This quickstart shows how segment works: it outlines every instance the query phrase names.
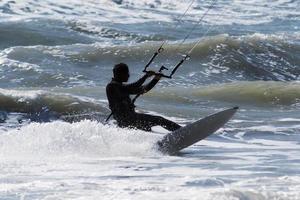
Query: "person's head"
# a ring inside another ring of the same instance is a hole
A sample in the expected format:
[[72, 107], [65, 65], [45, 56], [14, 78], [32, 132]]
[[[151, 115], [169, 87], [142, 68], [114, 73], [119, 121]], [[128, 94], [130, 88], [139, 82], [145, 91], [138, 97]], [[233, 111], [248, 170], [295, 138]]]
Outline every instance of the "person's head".
[[130, 77], [129, 72], [128, 66], [124, 63], [119, 63], [114, 66], [113, 71], [114, 79], [120, 82], [127, 82], [129, 78]]

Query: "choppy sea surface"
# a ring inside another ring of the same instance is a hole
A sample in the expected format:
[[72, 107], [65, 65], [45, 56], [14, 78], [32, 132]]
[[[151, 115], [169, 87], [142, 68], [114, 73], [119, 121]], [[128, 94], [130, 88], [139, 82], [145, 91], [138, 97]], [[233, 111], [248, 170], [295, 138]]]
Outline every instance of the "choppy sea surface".
[[[247, 1], [235, 0], [139, 0], [0, 0], [0, 199], [12, 200], [91, 199], [146, 199], [183, 200], [187, 199], [254, 200], [300, 200], [300, 19], [300, 0], [251, 0]], [[142, 112], [160, 115], [184, 125], [213, 113], [235, 106], [241, 107], [233, 119], [213, 135], [184, 150], [177, 156], [163, 155], [155, 149], [153, 144], [168, 132], [156, 126], [154, 132], [118, 128], [113, 120], [105, 124], [109, 111], [104, 87], [111, 80], [113, 64], [124, 62], [130, 66], [131, 76], [130, 81], [138, 80], [145, 65], [164, 40], [164, 49], [148, 69], [157, 70], [163, 65], [169, 68], [167, 75], [186, 53], [197, 44], [187, 61], [177, 70], [172, 79], [163, 79], [153, 90], [136, 101], [137, 109]]]

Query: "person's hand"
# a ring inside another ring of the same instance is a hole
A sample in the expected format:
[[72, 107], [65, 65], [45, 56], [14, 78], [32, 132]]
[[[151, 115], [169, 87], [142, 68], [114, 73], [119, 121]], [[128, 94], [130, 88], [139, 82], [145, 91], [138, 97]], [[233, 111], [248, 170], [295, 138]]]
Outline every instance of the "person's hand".
[[158, 80], [160, 80], [162, 76], [162, 74], [160, 73], [156, 73], [154, 78]]
[[148, 77], [158, 74], [154, 71], [150, 71], [152, 70], [146, 72], [146, 73]]

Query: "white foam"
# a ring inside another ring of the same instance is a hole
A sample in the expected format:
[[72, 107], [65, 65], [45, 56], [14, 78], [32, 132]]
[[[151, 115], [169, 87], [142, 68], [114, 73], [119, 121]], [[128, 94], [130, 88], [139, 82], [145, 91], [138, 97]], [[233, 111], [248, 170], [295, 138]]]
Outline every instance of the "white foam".
[[[40, 72], [42, 71], [39, 65], [25, 62], [16, 60], [12, 58], [9, 58], [10, 53], [11, 54], [18, 53], [16, 54], [26, 52], [26, 48], [20, 47], [12, 47], [10, 48], [4, 49], [4, 50], [0, 52], [0, 65], [12, 68], [17, 68], [20, 70], [28, 71], [30, 70], [38, 72]], [[23, 52], [17, 51], [15, 50], [21, 50], [19, 49], [23, 50]]]
[[137, 130], [122, 129], [109, 125], [104, 125], [100, 123], [88, 121], [83, 121], [71, 124], [57, 121], [55, 122], [41, 124], [37, 123], [32, 123], [28, 125], [24, 126], [17, 130], [11, 130], [0, 134], [0, 149], [1, 147], [0, 158], [20, 157], [37, 158], [35, 157], [48, 158], [70, 156], [89, 156], [96, 157], [119, 156], [135, 156], [152, 155], [150, 154], [156, 151], [153, 149], [155, 142], [160, 136], [156, 134], [152, 134]]
[[278, 120], [280, 122], [300, 122], [300, 119], [298, 118], [283, 118]]
[[[62, 0], [54, 2], [50, 0], [26, 0], [13, 3], [9, 0], [4, 0], [0, 2], [0, 7], [9, 4], [9, 9], [18, 15], [14, 15], [5, 13], [0, 13], [3, 17], [11, 16], [18, 19], [22, 16], [25, 18], [48, 17], [60, 19], [63, 17], [66, 19], [72, 19], [82, 16], [82, 19], [94, 20], [117, 23], [133, 23], [153, 21], [172, 21], [180, 18], [189, 5], [191, 1], [179, 0], [174, 1], [166, 0], [142, 0], [138, 1], [132, 0], [124, 0], [119, 4], [113, 1], [105, 0], [94, 1], [94, 0], [85, 1], [77, 0]], [[270, 22], [275, 18], [286, 19], [292, 16], [296, 19], [299, 14], [298, 4], [297, 1], [291, 1], [279, 0], [270, 2], [266, 1], [251, 0], [246, 2], [239, 0], [228, 3], [228, 1], [217, 1], [214, 7], [203, 20], [207, 23], [216, 24], [257, 24]], [[212, 1], [197, 0], [191, 7], [184, 19], [197, 22], [206, 11]]]
[[41, 90], [23, 90], [1, 89], [0, 87], [0, 96], [1, 94], [5, 96], [10, 96], [14, 98], [20, 98], [17, 100], [21, 102], [29, 99], [34, 99], [38, 97], [38, 96], [46, 93], [45, 91]]
[[144, 198], [152, 200], [157, 199], [201, 199], [208, 200], [219, 199], [224, 200], [247, 199], [251, 200], [284, 199], [291, 200], [300, 198], [299, 186], [300, 180], [298, 175], [287, 170], [288, 175], [280, 175], [287, 169], [298, 171], [296, 159], [299, 159], [299, 146], [294, 142], [274, 142], [270, 140], [251, 140], [243, 142], [226, 142], [212, 139], [204, 140], [190, 148], [186, 151], [198, 151], [191, 156], [187, 155], [181, 156], [161, 156], [152, 148], [154, 143], [161, 135], [136, 130], [122, 129], [109, 125], [88, 121], [83, 121], [78, 123], [70, 124], [62, 122], [56, 122], [40, 124], [30, 124], [17, 130], [13, 130], [6, 132], [0, 132], [0, 198], [6, 199], [10, 195], [16, 199], [29, 198], [37, 194], [39, 199], [98, 199], [100, 195], [102, 199], [139, 199]]

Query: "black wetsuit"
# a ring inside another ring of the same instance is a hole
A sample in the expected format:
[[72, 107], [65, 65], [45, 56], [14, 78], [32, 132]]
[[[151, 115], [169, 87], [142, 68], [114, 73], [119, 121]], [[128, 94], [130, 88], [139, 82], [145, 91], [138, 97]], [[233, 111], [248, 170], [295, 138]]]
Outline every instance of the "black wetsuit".
[[158, 81], [157, 79], [154, 79], [144, 86], [142, 84], [144, 83], [148, 76], [146, 75], [142, 77], [142, 78], [135, 82], [130, 84], [124, 84], [121, 82], [119, 82], [113, 78], [111, 82], [106, 86], [106, 92], [109, 103], [109, 106], [112, 112], [114, 118], [117, 122], [118, 126], [123, 127], [138, 128], [147, 131], [151, 131], [151, 127], [158, 125], [163, 127], [171, 131], [173, 131], [181, 127], [181, 126], [171, 121], [159, 116], [155, 116], [146, 114], [138, 113], [135, 112], [135, 106], [132, 102], [130, 95], [141, 94], [152, 89], [156, 85]]

